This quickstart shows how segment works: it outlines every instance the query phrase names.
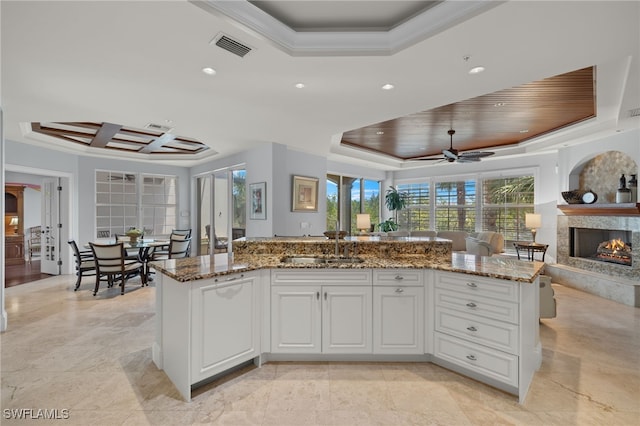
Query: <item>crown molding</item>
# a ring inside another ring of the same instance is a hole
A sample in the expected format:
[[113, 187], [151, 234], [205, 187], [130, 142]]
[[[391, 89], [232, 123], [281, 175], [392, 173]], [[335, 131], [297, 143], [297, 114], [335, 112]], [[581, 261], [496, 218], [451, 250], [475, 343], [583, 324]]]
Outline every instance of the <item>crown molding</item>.
[[297, 32], [272, 16], [245, 0], [229, 1], [205, 0], [188, 0], [193, 4], [208, 12], [228, 19], [246, 31], [268, 40], [278, 48], [291, 56], [385, 56], [392, 55], [490, 9], [504, 2], [491, 0], [465, 1], [447, 0], [404, 22], [387, 31], [322, 31]]

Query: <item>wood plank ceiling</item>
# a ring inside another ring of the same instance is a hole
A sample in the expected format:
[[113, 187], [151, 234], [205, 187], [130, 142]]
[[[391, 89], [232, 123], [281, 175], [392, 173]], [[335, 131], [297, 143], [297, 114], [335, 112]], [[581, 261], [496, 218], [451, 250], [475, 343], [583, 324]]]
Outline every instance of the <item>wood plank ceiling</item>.
[[366, 150], [404, 160], [430, 156], [441, 156], [442, 150], [450, 146], [449, 129], [454, 128], [453, 146], [460, 151], [480, 150], [513, 145], [580, 122], [596, 116], [595, 66], [575, 71], [443, 106], [345, 132], [341, 141], [342, 145]]

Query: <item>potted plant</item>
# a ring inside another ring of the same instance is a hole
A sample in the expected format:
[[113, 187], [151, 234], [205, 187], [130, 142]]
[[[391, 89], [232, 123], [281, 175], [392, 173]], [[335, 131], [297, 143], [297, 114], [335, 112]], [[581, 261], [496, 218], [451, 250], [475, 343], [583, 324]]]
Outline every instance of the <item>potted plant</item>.
[[131, 244], [135, 244], [136, 243], [138, 238], [143, 235], [142, 231], [136, 228], [132, 228], [128, 230], [127, 230], [125, 234], [129, 237], [130, 240], [129, 240]]
[[399, 226], [397, 221], [398, 215], [398, 211], [403, 209], [406, 205], [407, 199], [407, 194], [399, 192], [396, 187], [390, 186], [385, 195], [385, 204], [388, 210], [393, 213], [394, 217], [387, 220], [379, 224], [380, 230], [383, 232], [396, 231]]

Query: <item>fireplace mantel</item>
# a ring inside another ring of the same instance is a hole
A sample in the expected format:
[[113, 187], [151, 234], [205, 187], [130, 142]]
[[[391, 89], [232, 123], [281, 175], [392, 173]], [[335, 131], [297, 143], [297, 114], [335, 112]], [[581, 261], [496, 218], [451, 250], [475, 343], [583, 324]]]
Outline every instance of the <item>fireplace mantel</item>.
[[640, 203], [625, 203], [609, 204], [597, 203], [595, 204], [573, 204], [557, 205], [557, 208], [561, 210], [565, 215], [572, 216], [640, 216]]

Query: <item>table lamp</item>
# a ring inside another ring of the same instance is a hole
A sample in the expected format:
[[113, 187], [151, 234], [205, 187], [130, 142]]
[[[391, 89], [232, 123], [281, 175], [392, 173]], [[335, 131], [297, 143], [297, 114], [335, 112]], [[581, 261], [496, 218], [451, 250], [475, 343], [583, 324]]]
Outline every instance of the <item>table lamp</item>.
[[19, 218], [17, 216], [13, 216], [10, 220], [9, 225], [14, 227], [14, 233], [18, 233]]
[[357, 214], [356, 217], [356, 225], [357, 229], [359, 229], [362, 234], [366, 233], [370, 228], [371, 227], [371, 223], [370, 214]]
[[536, 228], [539, 228], [541, 225], [541, 215], [539, 214], [526, 214], [525, 219], [525, 226], [532, 229], [531, 230], [533, 239], [533, 243], [535, 243], [536, 233]]

